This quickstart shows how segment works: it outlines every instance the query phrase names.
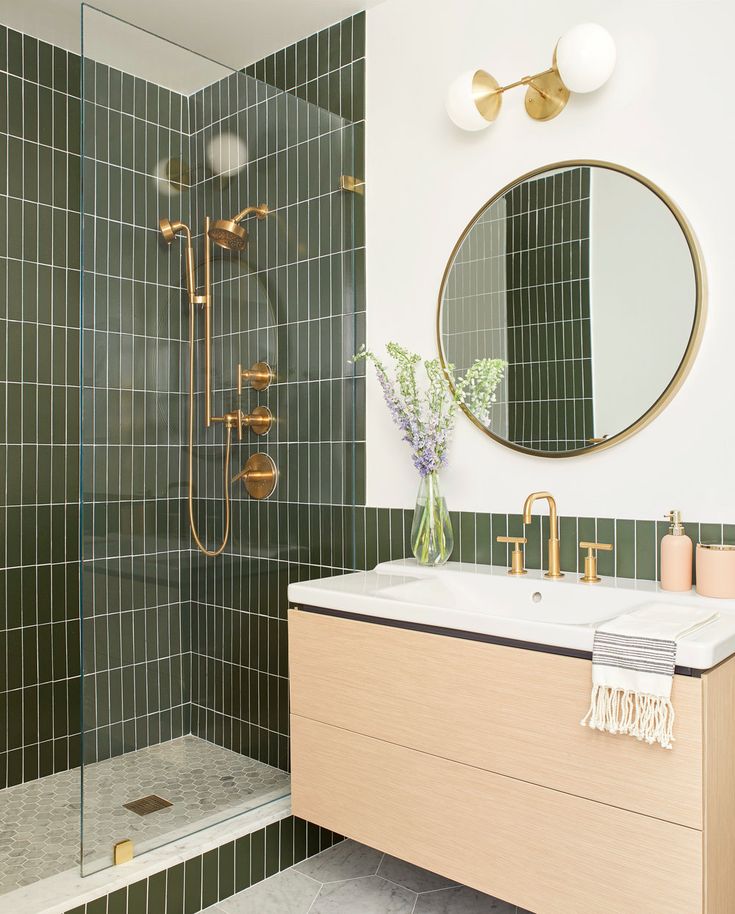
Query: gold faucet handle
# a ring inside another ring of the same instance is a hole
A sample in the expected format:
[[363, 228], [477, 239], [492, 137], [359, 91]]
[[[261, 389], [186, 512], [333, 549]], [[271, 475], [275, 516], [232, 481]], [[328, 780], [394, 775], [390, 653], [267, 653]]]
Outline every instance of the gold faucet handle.
[[233, 483], [242, 480], [250, 496], [255, 499], [261, 499], [268, 498], [275, 490], [278, 480], [278, 471], [276, 465], [271, 457], [264, 453], [255, 453], [249, 458], [242, 470], [231, 479]]
[[266, 390], [270, 385], [274, 378], [274, 372], [268, 363], [263, 361], [258, 361], [252, 365], [249, 369], [243, 369], [242, 365], [238, 362], [236, 373], [236, 384], [238, 396], [243, 393], [243, 382], [248, 383], [254, 389], [258, 391]]
[[579, 548], [589, 550], [584, 560], [584, 574], [580, 580], [586, 583], [598, 583], [601, 579], [597, 572], [597, 550], [612, 551], [614, 546], [609, 543], [600, 543], [596, 542], [580, 541]]
[[521, 546], [527, 543], [527, 538], [522, 536], [518, 537], [510, 536], [497, 536], [497, 542], [501, 543], [514, 544], [514, 548], [511, 557], [511, 567], [508, 572], [509, 575], [519, 576], [527, 573], [524, 567], [524, 554]]

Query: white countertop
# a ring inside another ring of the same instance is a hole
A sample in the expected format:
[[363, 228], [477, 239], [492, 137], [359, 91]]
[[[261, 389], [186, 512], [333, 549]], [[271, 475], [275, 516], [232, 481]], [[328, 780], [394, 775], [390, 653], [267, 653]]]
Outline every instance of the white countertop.
[[677, 665], [705, 671], [735, 653], [735, 600], [719, 600], [698, 596], [694, 590], [684, 593], [665, 592], [654, 582], [607, 578], [596, 584], [581, 584], [578, 575], [569, 573], [559, 581], [548, 581], [539, 570], [517, 578], [509, 577], [505, 568], [452, 562], [438, 568], [420, 567], [412, 558], [379, 564], [373, 571], [346, 574], [288, 585], [289, 603], [415, 624], [432, 626], [557, 647], [591, 652], [595, 628], [603, 622], [651, 601], [706, 607], [719, 613], [719, 618], [678, 642]]

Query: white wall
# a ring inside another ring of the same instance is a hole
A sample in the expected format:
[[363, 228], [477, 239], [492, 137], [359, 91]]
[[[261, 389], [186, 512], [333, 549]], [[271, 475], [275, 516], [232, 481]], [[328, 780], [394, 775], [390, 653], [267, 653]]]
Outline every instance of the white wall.
[[[655, 518], [675, 505], [693, 520], [735, 523], [735, 416], [731, 353], [735, 337], [735, 298], [733, 192], [729, 177], [735, 137], [729, 92], [732, 35], [735, 31], [735, 4], [713, 0], [561, 0], [553, 4], [530, 0], [505, 3], [482, 0], [389, 0], [368, 12], [367, 155], [368, 344], [375, 349], [394, 338], [430, 355], [435, 354], [435, 305], [442, 272], [457, 237], [475, 210], [504, 184], [533, 167], [569, 158], [593, 158], [619, 162], [643, 173], [669, 193], [687, 215], [699, 238], [709, 276], [710, 313], [700, 354], [683, 388], [655, 422], [629, 440], [601, 453], [558, 460], [522, 456], [497, 444], [460, 416], [444, 482], [451, 509], [518, 513], [527, 492], [544, 487], [555, 493], [562, 514]], [[561, 117], [541, 124], [526, 117], [521, 90], [508, 93], [499, 120], [480, 135], [460, 132], [448, 120], [442, 106], [447, 85], [457, 73], [475, 66], [487, 69], [503, 82], [548, 67], [557, 37], [567, 28], [582, 21], [600, 21], [614, 34], [618, 49], [618, 66], [609, 84], [594, 95], [573, 97]], [[407, 449], [392, 426], [374, 381], [368, 388], [368, 504], [412, 507], [417, 481]]]
[[666, 204], [640, 183], [612, 170], [591, 169], [590, 266], [590, 302], [595, 436], [614, 435], [646, 412], [663, 392], [680, 362], [689, 340], [694, 316], [695, 277], [686, 238]]

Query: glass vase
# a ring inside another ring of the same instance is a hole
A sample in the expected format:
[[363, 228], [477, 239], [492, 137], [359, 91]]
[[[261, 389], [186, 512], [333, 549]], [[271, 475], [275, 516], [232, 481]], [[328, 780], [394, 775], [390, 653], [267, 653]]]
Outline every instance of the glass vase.
[[433, 566], [444, 564], [448, 561], [454, 545], [452, 526], [445, 500], [440, 489], [438, 473], [434, 472], [421, 478], [414, 513], [411, 535], [411, 547], [417, 562], [422, 565]]

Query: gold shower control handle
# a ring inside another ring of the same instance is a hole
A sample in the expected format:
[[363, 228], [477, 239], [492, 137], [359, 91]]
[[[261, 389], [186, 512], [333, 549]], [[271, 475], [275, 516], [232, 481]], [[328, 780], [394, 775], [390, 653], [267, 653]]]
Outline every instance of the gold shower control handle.
[[272, 369], [267, 362], [259, 361], [251, 365], [250, 369], [243, 369], [241, 364], [238, 362], [236, 381], [238, 395], [241, 395], [243, 391], [243, 382], [249, 383], [252, 388], [258, 391], [262, 391], [268, 388], [274, 379], [274, 374]]
[[508, 571], [509, 575], [519, 576], [527, 573], [524, 567], [524, 554], [521, 546], [527, 543], [527, 537], [501, 536], [497, 536], [497, 542], [502, 543], [511, 543], [515, 545], [511, 557], [511, 567]]
[[584, 560], [584, 575], [579, 579], [585, 583], [597, 583], [602, 581], [597, 572], [597, 550], [609, 551], [613, 551], [613, 545], [608, 543], [602, 543], [582, 541], [578, 544], [580, 549], [587, 549], [588, 553]]
[[[258, 406], [249, 414], [244, 413], [240, 408], [225, 414], [222, 418], [226, 428], [236, 428], [239, 440], [243, 440], [243, 428], [249, 428], [257, 435], [265, 435], [271, 428], [273, 421], [273, 417], [269, 408], [265, 406]], [[214, 421], [218, 421], [218, 417], [212, 417]]]
[[273, 460], [269, 455], [262, 453], [256, 453], [249, 458], [242, 471], [232, 478], [233, 483], [242, 480], [250, 496], [258, 500], [267, 498], [272, 494], [276, 487], [278, 479], [278, 470]]

